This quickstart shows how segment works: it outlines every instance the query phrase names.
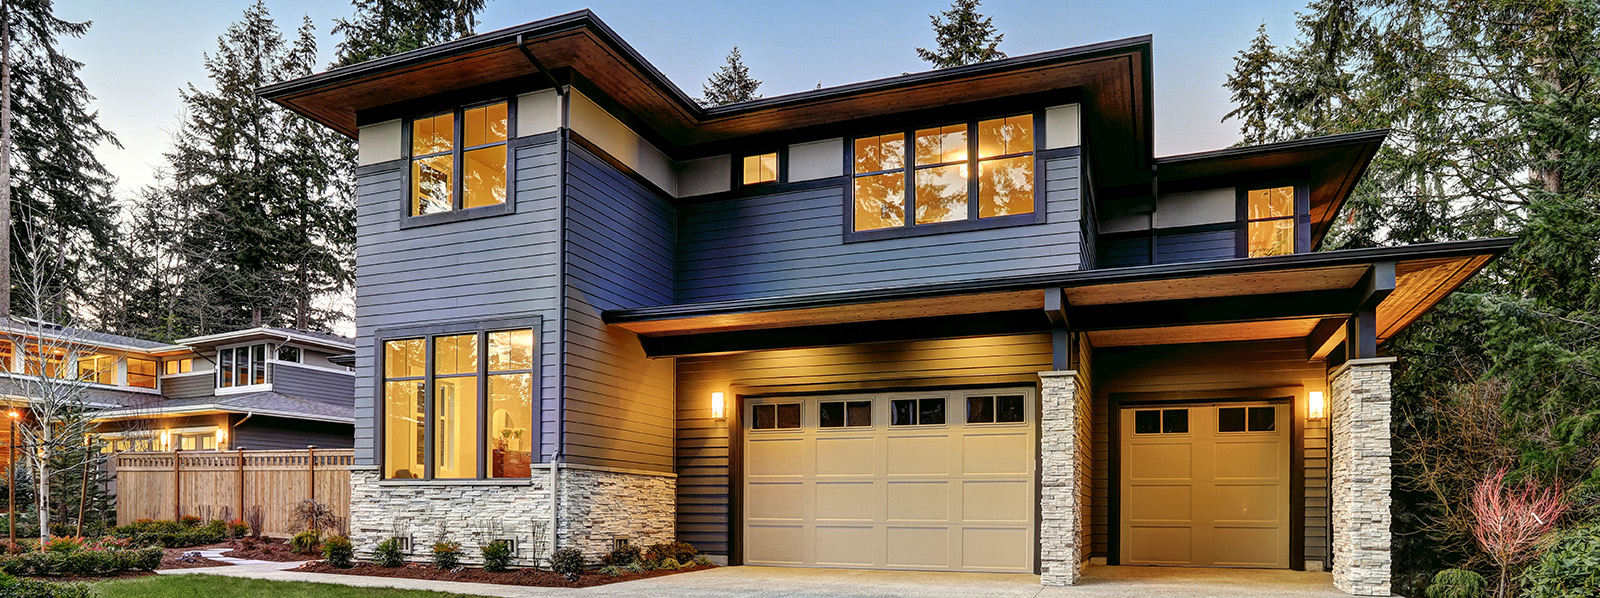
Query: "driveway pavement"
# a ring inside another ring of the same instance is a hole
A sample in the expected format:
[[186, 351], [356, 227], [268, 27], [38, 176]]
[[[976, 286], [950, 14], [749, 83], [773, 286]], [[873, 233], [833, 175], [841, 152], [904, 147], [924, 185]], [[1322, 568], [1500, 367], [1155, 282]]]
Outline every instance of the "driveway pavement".
[[1347, 598], [1332, 587], [1330, 574], [1286, 571], [1127, 567], [1090, 567], [1079, 586], [1060, 588], [1042, 588], [1037, 575], [740, 567], [727, 567], [583, 589], [539, 588], [295, 572], [268, 566], [233, 566], [163, 571], [162, 574], [205, 574], [287, 581], [321, 582], [355, 586], [430, 590], [503, 598], [688, 598], [693, 597], [872, 598], [906, 596], [922, 598], [966, 598], [970, 597], [1023, 598], [1081, 597], [1090, 598], [1242, 598], [1254, 596], [1294, 598]]

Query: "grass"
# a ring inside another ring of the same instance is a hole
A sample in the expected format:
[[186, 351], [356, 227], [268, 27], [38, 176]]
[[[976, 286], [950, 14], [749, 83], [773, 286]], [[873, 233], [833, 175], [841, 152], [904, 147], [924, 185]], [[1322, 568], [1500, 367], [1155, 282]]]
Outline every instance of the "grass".
[[106, 598], [214, 598], [225, 595], [229, 598], [475, 598], [465, 595], [425, 591], [354, 587], [328, 584], [273, 581], [191, 574], [187, 575], [161, 575], [95, 583], [94, 587]]

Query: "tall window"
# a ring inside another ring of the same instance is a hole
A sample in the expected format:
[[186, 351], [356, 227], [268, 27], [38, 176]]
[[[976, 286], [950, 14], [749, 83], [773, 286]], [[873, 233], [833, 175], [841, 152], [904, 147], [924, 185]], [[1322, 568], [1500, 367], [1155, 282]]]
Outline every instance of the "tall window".
[[1295, 189], [1291, 186], [1249, 190], [1246, 195], [1246, 219], [1247, 257], [1259, 257], [1293, 254], [1295, 250], [1296, 231]]
[[25, 373], [29, 375], [59, 378], [67, 373], [65, 362], [65, 350], [58, 347], [42, 347], [36, 344], [30, 344], [25, 352]]
[[534, 426], [535, 344], [531, 328], [442, 335], [384, 342], [384, 472], [388, 479], [529, 478], [532, 471]]
[[220, 349], [218, 357], [218, 387], [225, 388], [267, 384], [266, 359], [268, 345], [263, 343], [252, 345]]
[[129, 358], [125, 361], [127, 365], [127, 386], [152, 389], [156, 387], [157, 363], [153, 360]]
[[[979, 220], [1034, 212], [1034, 143], [1032, 114], [918, 129], [909, 133], [913, 141], [909, 148], [905, 143], [908, 133], [900, 132], [855, 139], [853, 146], [854, 231], [865, 231]], [[906, 186], [906, 176], [912, 177], [912, 185]]]
[[509, 136], [508, 102], [499, 102], [414, 119], [411, 123], [411, 158], [409, 215], [416, 216], [502, 204], [506, 201], [507, 140]]

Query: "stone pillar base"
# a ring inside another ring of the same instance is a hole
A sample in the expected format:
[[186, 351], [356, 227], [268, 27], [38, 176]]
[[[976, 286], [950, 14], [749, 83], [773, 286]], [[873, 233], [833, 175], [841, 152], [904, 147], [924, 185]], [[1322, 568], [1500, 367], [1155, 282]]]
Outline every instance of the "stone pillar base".
[[1040, 556], [1041, 584], [1047, 586], [1073, 585], [1079, 580], [1087, 554], [1088, 511], [1091, 492], [1090, 468], [1092, 458], [1091, 429], [1091, 406], [1088, 387], [1077, 371], [1040, 372], [1042, 383], [1040, 432], [1041, 468], [1040, 506]]
[[1350, 360], [1330, 374], [1331, 401], [1332, 485], [1333, 580], [1337, 588], [1352, 595], [1369, 596], [1391, 596], [1391, 548], [1391, 366], [1393, 358]]

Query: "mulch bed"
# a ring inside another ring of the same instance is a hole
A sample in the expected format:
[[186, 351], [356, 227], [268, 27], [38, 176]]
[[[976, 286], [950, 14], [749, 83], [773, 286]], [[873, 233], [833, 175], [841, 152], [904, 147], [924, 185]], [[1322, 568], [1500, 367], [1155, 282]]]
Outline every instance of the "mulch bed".
[[625, 572], [619, 576], [615, 577], [595, 572], [581, 574], [577, 582], [568, 582], [561, 574], [533, 569], [521, 569], [498, 573], [490, 573], [477, 568], [463, 568], [457, 571], [440, 570], [425, 564], [411, 563], [401, 567], [387, 568], [368, 563], [357, 563], [354, 567], [347, 569], [333, 567], [320, 560], [297, 567], [295, 571], [349, 575], [497, 584], [522, 586], [579, 588], [590, 587], [715, 568], [716, 566], [692, 567], [674, 571], [655, 570], [638, 573]]
[[206, 548], [232, 548], [229, 552], [223, 553], [224, 557], [279, 562], [296, 562], [317, 559], [320, 555], [306, 555], [294, 553], [288, 545], [283, 541], [271, 538], [267, 538], [257, 541], [254, 546], [248, 548], [238, 541], [210, 546]]
[[188, 548], [176, 548], [164, 549], [160, 569], [181, 569], [224, 566], [229, 566], [228, 563], [212, 560], [201, 557], [196, 557], [193, 562], [186, 562], [179, 559], [183, 554], [201, 550], [208, 547], [190, 547]]

